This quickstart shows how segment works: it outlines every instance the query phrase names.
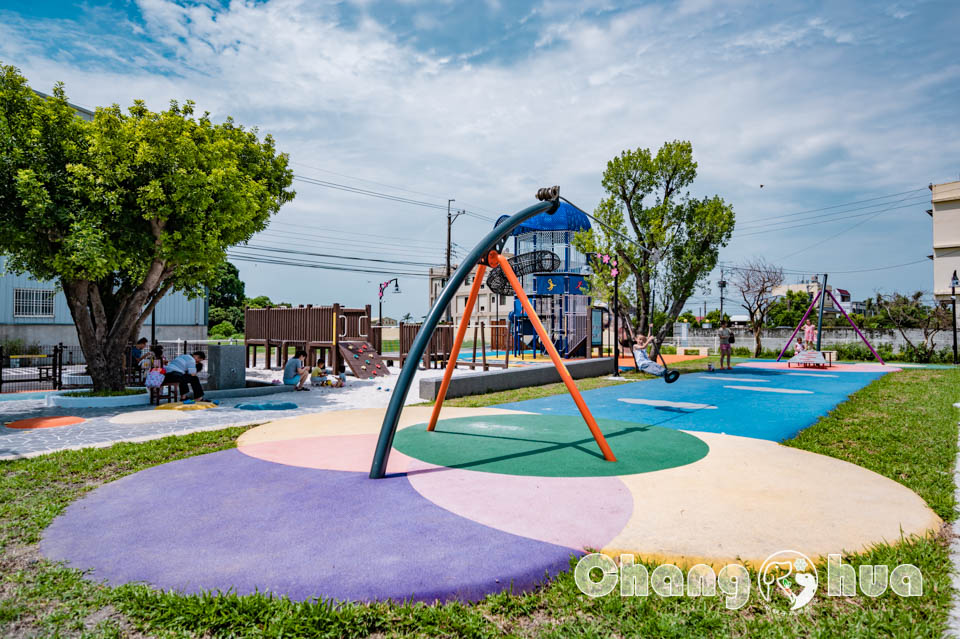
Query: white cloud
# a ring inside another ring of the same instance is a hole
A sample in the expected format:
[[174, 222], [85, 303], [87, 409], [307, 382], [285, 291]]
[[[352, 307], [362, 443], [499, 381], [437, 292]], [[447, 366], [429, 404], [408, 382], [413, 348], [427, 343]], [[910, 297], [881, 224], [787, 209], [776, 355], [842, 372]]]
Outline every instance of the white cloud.
[[[927, 182], [940, 167], [941, 158], [960, 153], [956, 122], [918, 120], [916, 112], [929, 107], [929, 94], [956, 78], [957, 69], [864, 68], [843, 59], [857, 38], [823, 19], [770, 23], [746, 32], [717, 30], [718, 15], [709, 2], [689, 0], [671, 9], [649, 6], [601, 19], [583, 18], [590, 11], [610, 9], [610, 2], [544, 2], [527, 17], [550, 17], [537, 49], [515, 63], [466, 64], [462, 57], [433, 55], [404, 44], [371, 14], [350, 29], [340, 25], [329, 6], [304, 0], [236, 1], [216, 13], [203, 3], [183, 7], [167, 0], [138, 0], [146, 30], [164, 46], [135, 45], [135, 25], [124, 25], [114, 38], [98, 41], [99, 66], [45, 53], [46, 34], [82, 47], [89, 38], [59, 23], [44, 23], [45, 34], [0, 25], [0, 59], [17, 63], [39, 89], [62, 79], [78, 104], [95, 105], [146, 98], [152, 108], [163, 108], [169, 99], [194, 98], [200, 107], [274, 134], [280, 149], [290, 152], [296, 172], [324, 177], [306, 164], [415, 190], [491, 212], [512, 212], [529, 203], [536, 187], [559, 182], [570, 199], [592, 209], [600, 197], [599, 177], [608, 159], [627, 147], [655, 147], [675, 138], [692, 140], [701, 171], [696, 194], [719, 193], [734, 203], [742, 220], [811, 207], [796, 199], [798, 190], [883, 194]], [[438, 257], [446, 231], [441, 212], [370, 200], [298, 183], [299, 196], [279, 218], [299, 224], [361, 233], [366, 229], [436, 242], [428, 258]], [[276, 267], [243, 268], [250, 273], [253, 294], [280, 287], [278, 296], [296, 302], [370, 302], [365, 276], [323, 277], [277, 284]], [[487, 223], [462, 217], [455, 226], [455, 241], [469, 248]], [[784, 254], [796, 238], [787, 233], [764, 246]], [[757, 252], [757, 244], [734, 244], [728, 258]], [[828, 250], [810, 256], [810, 261], [852, 259]], [[936, 158], [927, 152], [928, 139], [943, 140]], [[422, 315], [424, 300], [413, 298], [406, 310]], [[859, 265], [874, 265], [884, 253], [865, 254]]]

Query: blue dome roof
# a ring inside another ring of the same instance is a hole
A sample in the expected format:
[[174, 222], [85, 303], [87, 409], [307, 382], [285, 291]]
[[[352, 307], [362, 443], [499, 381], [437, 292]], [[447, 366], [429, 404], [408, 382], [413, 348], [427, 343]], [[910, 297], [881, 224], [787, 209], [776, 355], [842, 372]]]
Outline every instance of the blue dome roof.
[[[534, 231], [578, 231], [591, 229], [589, 218], [584, 214], [566, 202], [560, 202], [558, 208], [553, 214], [543, 213], [529, 219], [512, 231], [511, 235], [515, 236]], [[503, 215], [497, 221], [496, 226], [509, 216]]]

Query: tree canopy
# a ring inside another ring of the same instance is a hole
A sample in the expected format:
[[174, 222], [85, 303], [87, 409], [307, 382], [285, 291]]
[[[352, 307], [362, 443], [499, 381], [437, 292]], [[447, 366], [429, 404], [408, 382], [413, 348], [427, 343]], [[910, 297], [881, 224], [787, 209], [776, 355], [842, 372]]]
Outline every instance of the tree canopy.
[[294, 196], [287, 156], [276, 151], [272, 138], [240, 126], [230, 119], [215, 124], [207, 113], [196, 118], [193, 103], [172, 101], [166, 111], [152, 112], [139, 100], [124, 111], [117, 105], [98, 109], [92, 122], [79, 118], [69, 103], [62, 85], [55, 86], [51, 98], [35, 94], [15, 67], [0, 65], [0, 253], [8, 255], [7, 268], [16, 273], [30, 272], [38, 278], [58, 281], [64, 290], [96, 388], [121, 386], [119, 371], [123, 350], [159, 300], [172, 289], [195, 295], [216, 284], [229, 247], [244, 242], [267, 226], [271, 215]]
[[[573, 243], [586, 254], [611, 254], [619, 258], [621, 307], [634, 309], [632, 321], [634, 329], [644, 334], [656, 329], [658, 346], [697, 286], [702, 285], [717, 263], [719, 249], [729, 241], [735, 224], [733, 208], [718, 196], [694, 198], [687, 191], [697, 176], [698, 163], [693, 159], [693, 148], [689, 141], [666, 142], [655, 154], [648, 149], [626, 150], [608, 162], [602, 178], [605, 196], [594, 212], [600, 223], [590, 230], [578, 233]], [[612, 300], [612, 277], [609, 269], [601, 269], [589, 278], [593, 293], [597, 298]], [[653, 321], [661, 312], [663, 318], [655, 327]]]

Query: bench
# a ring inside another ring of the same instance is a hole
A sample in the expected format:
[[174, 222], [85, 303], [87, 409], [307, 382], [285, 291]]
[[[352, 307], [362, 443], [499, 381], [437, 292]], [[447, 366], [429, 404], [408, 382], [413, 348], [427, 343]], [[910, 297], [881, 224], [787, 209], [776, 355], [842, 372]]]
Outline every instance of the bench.
[[164, 399], [169, 403], [174, 403], [179, 401], [179, 382], [174, 383], [164, 383], [157, 387], [153, 387], [149, 389], [150, 395], [149, 403], [152, 405], [160, 405]]
[[695, 351], [701, 357], [706, 357], [709, 355], [709, 351], [708, 347], [677, 346], [676, 350], [678, 355], [686, 355], [688, 351]]

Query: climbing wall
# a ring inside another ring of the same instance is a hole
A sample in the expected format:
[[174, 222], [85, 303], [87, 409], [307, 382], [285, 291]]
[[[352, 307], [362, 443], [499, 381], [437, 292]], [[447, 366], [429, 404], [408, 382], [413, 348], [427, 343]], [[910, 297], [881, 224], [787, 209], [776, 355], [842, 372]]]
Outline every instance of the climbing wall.
[[359, 380], [385, 376], [390, 374], [380, 355], [370, 343], [365, 341], [342, 341], [338, 343], [340, 352], [346, 363]]

